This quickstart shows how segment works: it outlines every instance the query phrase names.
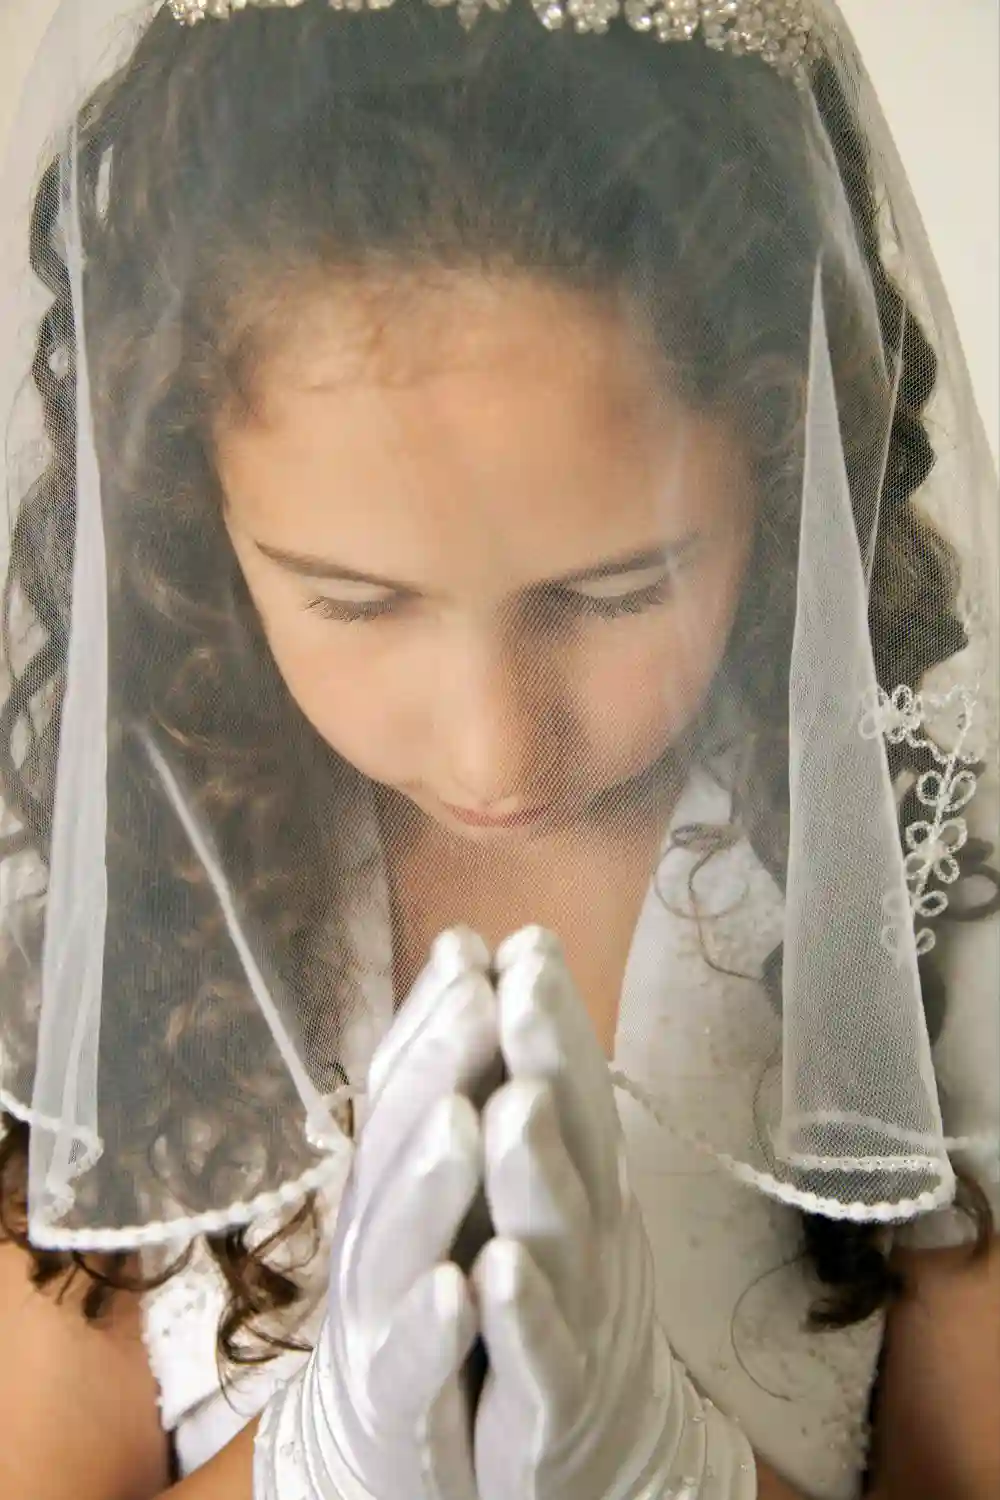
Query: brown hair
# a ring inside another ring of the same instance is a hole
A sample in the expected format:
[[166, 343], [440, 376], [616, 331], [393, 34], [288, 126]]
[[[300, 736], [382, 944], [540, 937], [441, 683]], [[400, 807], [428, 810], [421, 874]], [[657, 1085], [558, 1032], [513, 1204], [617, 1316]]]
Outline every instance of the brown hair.
[[[864, 139], [833, 65], [815, 63], [809, 102], [757, 60], [716, 55], [700, 45], [661, 49], [622, 27], [591, 47], [569, 34], [541, 38], [527, 7], [481, 20], [471, 37], [428, 5], [399, 6], [373, 20], [336, 15], [312, 0], [293, 16], [255, 9], [228, 25], [181, 30], [164, 13], [151, 23], [130, 63], [84, 107], [79, 124], [79, 200], [89, 254], [85, 290], [105, 506], [111, 517], [113, 740], [109, 748], [109, 896], [128, 944], [107, 945], [104, 988], [137, 1059], [171, 1055], [171, 1105], [149, 1100], [145, 1138], [135, 1139], [139, 1102], [129, 1099], [130, 1136], [116, 1139], [115, 1100], [104, 1117], [105, 1155], [140, 1183], [156, 1146], [157, 1170], [192, 1212], [217, 1201], [233, 1138], [254, 1139], [256, 1100], [290, 1094], [286, 1078], [259, 1075], [217, 1053], [215, 1075], [186, 1067], [206, 1034], [240, 1014], [251, 1045], [262, 1021], [218, 935], [218, 918], [182, 836], [162, 810], [130, 724], [149, 723], [164, 738], [216, 841], [244, 909], [275, 955], [304, 1027], [329, 1038], [331, 1081], [337, 1081], [337, 1010], [348, 977], [318, 947], [319, 887], [300, 873], [322, 867], [315, 809], [304, 806], [284, 748], [293, 740], [332, 795], [349, 771], [302, 724], [278, 676], [225, 535], [209, 425], [221, 402], [248, 401], [247, 361], [276, 297], [314, 271], [375, 278], [462, 264], [528, 271], [601, 295], [619, 291], [652, 307], [672, 375], [689, 398], [746, 422], [747, 400], [768, 550], [795, 559], [802, 413], [813, 275], [823, 239], [803, 116], [814, 104], [825, 125], [877, 303], [883, 349], [862, 328], [845, 267], [827, 262], [825, 292], [847, 455], [855, 477], [872, 473], [891, 406], [884, 369], [903, 348], [875, 546], [870, 621], [879, 682], [913, 684], [964, 646], [953, 557], [910, 503], [935, 462], [922, 415], [935, 385], [935, 355], [883, 264]], [[5, 660], [11, 683], [0, 713], [0, 786], [24, 844], [48, 861], [70, 614], [69, 580], [76, 520], [74, 359], [61, 371], [54, 350], [75, 351], [73, 303], [58, 230], [60, 163], [43, 175], [32, 220], [32, 266], [53, 295], [33, 364], [53, 457], [16, 516], [5, 618]], [[729, 652], [775, 663], [770, 681], [755, 673], [747, 774], [737, 798], [737, 817], [769, 869], [782, 871], [787, 823], [787, 671], [795, 595], [791, 577], [754, 567]], [[272, 1317], [298, 1300], [298, 1285], [237, 1230], [206, 1240], [232, 1294], [219, 1343], [228, 1360], [247, 1363], [287, 1344]], [[895, 1287], [878, 1233], [861, 1226], [804, 1218], [805, 1249], [829, 1297], [817, 1316], [839, 1324], [866, 1317]], [[39, 1285], [82, 1269], [92, 1280], [85, 1311], [95, 1317], [114, 1286], [147, 1286], [129, 1258], [66, 1256], [32, 1249], [25, 1228], [26, 1127], [12, 1121], [0, 1148], [0, 1223], [31, 1256]], [[15, 668], [11, 646], [14, 595], [32, 610], [42, 641], [29, 663]], [[41, 917], [30, 965], [13, 946], [1, 955], [4, 985], [26, 994], [41, 944]], [[165, 868], [146, 871], [127, 833], [153, 818]], [[269, 1144], [265, 1171], [295, 1176], [306, 1165], [292, 1136]], [[923, 770], [919, 751], [892, 746], [891, 770]], [[154, 632], [158, 650], [132, 666], [131, 643]], [[941, 988], [928, 958], [922, 969], [927, 996]], [[3, 1044], [15, 1058], [26, 1040], [14, 1028]], [[47, 721], [32, 711], [40, 693], [54, 705]], [[764, 291], [778, 265], [783, 297]], [[190, 1122], [203, 1129], [198, 1152], [190, 1148]], [[315, 1211], [308, 1202], [288, 1232]]]

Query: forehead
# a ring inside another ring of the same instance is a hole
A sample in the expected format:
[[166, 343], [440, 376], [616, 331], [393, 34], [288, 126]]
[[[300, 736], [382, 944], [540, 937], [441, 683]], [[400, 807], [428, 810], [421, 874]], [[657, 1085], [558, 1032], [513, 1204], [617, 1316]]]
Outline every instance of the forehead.
[[257, 539], [291, 550], [333, 557], [350, 568], [441, 584], [451, 570], [491, 587], [584, 568], [596, 558], [723, 524], [739, 507], [748, 482], [737, 441], [719, 420], [687, 410], [670, 392], [669, 381], [624, 313], [582, 295], [528, 282], [460, 280], [381, 309], [375, 320], [341, 298], [317, 296], [301, 309], [282, 342], [256, 373], [256, 411], [244, 420], [220, 420], [216, 432], [220, 473], [234, 523]]

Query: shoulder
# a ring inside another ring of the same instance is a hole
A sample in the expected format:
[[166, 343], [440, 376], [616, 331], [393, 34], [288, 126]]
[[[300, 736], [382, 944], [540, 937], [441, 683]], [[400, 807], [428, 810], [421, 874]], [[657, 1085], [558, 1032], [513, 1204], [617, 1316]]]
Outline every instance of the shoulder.
[[96, 1321], [88, 1321], [82, 1308], [86, 1285], [81, 1274], [67, 1287], [39, 1290], [32, 1284], [30, 1259], [20, 1248], [0, 1243], [0, 1384], [0, 1492], [9, 1500], [60, 1500], [71, 1492], [77, 1500], [141, 1500], [160, 1491], [168, 1483], [168, 1446], [159, 1421], [156, 1390], [142, 1339], [140, 1298], [127, 1292], [115, 1293], [106, 1312]]
[[[211, 1460], [247, 1422], [260, 1413], [278, 1386], [293, 1376], [317, 1338], [325, 1305], [329, 1252], [343, 1187], [342, 1175], [336, 1173], [296, 1232], [283, 1236], [281, 1218], [264, 1217], [247, 1230], [248, 1249], [294, 1281], [300, 1292], [291, 1306], [254, 1316], [253, 1328], [275, 1342], [269, 1350], [246, 1335], [252, 1356], [264, 1355], [253, 1364], [219, 1369], [218, 1340], [221, 1323], [232, 1306], [234, 1287], [201, 1240], [193, 1241], [181, 1266], [142, 1298], [141, 1329], [157, 1390], [162, 1425], [173, 1437], [182, 1475], [191, 1473]], [[176, 1247], [143, 1252], [143, 1274], [148, 1280], [163, 1275], [176, 1257]], [[277, 1352], [285, 1343], [299, 1346]]]
[[1000, 1395], [1000, 1342], [995, 1335], [1000, 1315], [1000, 1239], [995, 1239], [986, 1253], [971, 1258], [967, 1250], [897, 1251], [896, 1262], [906, 1279], [907, 1294], [889, 1311], [875, 1440], [875, 1474], [885, 1493], [917, 1497], [943, 1494], [992, 1496], [1000, 1492], [1000, 1431], [995, 1418]]

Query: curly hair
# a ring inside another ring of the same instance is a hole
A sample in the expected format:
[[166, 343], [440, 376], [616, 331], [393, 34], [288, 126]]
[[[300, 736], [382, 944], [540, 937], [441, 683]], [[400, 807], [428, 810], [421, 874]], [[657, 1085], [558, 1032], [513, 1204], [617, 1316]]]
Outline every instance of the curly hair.
[[[155, 1175], [194, 1214], [214, 1202], [231, 1175], [241, 1197], [253, 1193], [253, 1173], [300, 1175], [307, 1162], [291, 1131], [265, 1143], [254, 1166], [233, 1159], [231, 1141], [253, 1139], [261, 1101], [296, 1103], [288, 1080], [248, 1061], [266, 1055], [264, 1024], [224, 943], [205, 877], [155, 789], [132, 724], [150, 724], [164, 740], [215, 840], [242, 907], [274, 958], [301, 1025], [338, 1081], [347, 961], [318, 941], [330, 892], [302, 873], [322, 867], [321, 819], [298, 793], [303, 784], [329, 786], [332, 820], [351, 772], [307, 726], [280, 680], [226, 535], [212, 443], [212, 420], [224, 408], [253, 409], [250, 369], [283, 301], [325, 274], [372, 287], [454, 266], [523, 272], [602, 297], [623, 293], [646, 310], [676, 389], [744, 429], [760, 494], [759, 551], [796, 558], [809, 310], [823, 231], [802, 112], [815, 106], [827, 132], [882, 326], [874, 348], [846, 267], [827, 261], [824, 292], [849, 474], [867, 495], [891, 425], [872, 571], [870, 626], [879, 682], [912, 685], [964, 647], [954, 557], [912, 502], [935, 462], [923, 415], [935, 385], [935, 354], [882, 260], [878, 204], [859, 122], [831, 61], [816, 61], [808, 101], [756, 59], [721, 56], [699, 47], [656, 48], [623, 27], [592, 49], [560, 33], [539, 44], [536, 20], [516, 7], [466, 33], [430, 6], [398, 6], [371, 22], [330, 14], [317, 0], [290, 17], [255, 9], [232, 25], [181, 31], [164, 13], [151, 23], [128, 64], [89, 101], [78, 119], [78, 196], [86, 244], [85, 303], [112, 590], [108, 900], [115, 917], [105, 955], [104, 999], [136, 1060], [171, 1057], [170, 1101], [118, 1095], [102, 1119], [106, 1160], [118, 1162], [113, 1191]], [[4, 661], [10, 684], [0, 712], [0, 791], [19, 828], [0, 853], [28, 847], [48, 867], [69, 633], [76, 512], [76, 338], [70, 281], [58, 227], [61, 161], [43, 174], [30, 227], [32, 267], [54, 298], [41, 326], [32, 374], [43, 404], [52, 460], [17, 511], [4, 609]], [[787, 665], [794, 618], [794, 581], [772, 567], [752, 567], [728, 650], [736, 674], [742, 652], [774, 671], [740, 674], [756, 693], [735, 818], [768, 868], [781, 874], [787, 837]], [[312, 1199], [262, 1247], [238, 1230], [205, 1238], [231, 1293], [219, 1344], [227, 1361], [246, 1364], [293, 1345], [273, 1320], [300, 1297], [295, 1276], [268, 1260], [274, 1245], [317, 1214]], [[828, 1294], [816, 1320], [846, 1325], [880, 1308], [897, 1287], [876, 1230], [804, 1216], [804, 1248]], [[95, 1318], [114, 1289], [152, 1286], [130, 1258], [46, 1253], [29, 1245], [24, 1208], [28, 1128], [12, 1119], [0, 1147], [0, 1228], [29, 1253], [38, 1285], [83, 1273], [92, 1280], [84, 1311]], [[0, 953], [4, 984], [26, 997], [39, 960], [44, 911], [33, 932]], [[218, 1047], [206, 1074], [204, 1036], [238, 1018], [246, 1041], [237, 1059]], [[130, 831], [153, 824], [163, 867], [146, 869]], [[922, 970], [932, 1032], [941, 1022], [940, 982], [926, 957]], [[14, 625], [27, 609], [38, 633], [36, 650], [19, 664]], [[920, 751], [892, 746], [892, 773], [923, 770]], [[28, 1018], [2, 1039], [14, 1060], [28, 1048]], [[157, 649], [133, 660], [133, 642], [155, 636]], [[978, 1198], [972, 1207], [985, 1234], [989, 1209]], [[897, 390], [885, 375], [902, 353]]]

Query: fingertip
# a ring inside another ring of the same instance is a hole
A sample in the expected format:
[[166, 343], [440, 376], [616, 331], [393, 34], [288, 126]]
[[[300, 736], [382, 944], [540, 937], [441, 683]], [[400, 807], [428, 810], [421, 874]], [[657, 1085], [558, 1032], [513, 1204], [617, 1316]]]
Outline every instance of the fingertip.
[[449, 1261], [436, 1266], [431, 1270], [429, 1292], [433, 1319], [438, 1331], [437, 1340], [440, 1346], [439, 1370], [453, 1373], [459, 1369], [470, 1353], [480, 1330], [478, 1311], [469, 1280], [455, 1263]]
[[457, 1266], [446, 1261], [432, 1267], [417, 1280], [393, 1310], [383, 1334], [370, 1356], [367, 1379], [369, 1399], [377, 1406], [416, 1418], [425, 1413], [447, 1381], [458, 1373], [467, 1358], [479, 1331], [478, 1315], [469, 1285]]
[[442, 1162], [464, 1163], [478, 1174], [483, 1160], [482, 1132], [479, 1117], [471, 1102], [464, 1095], [450, 1094], [438, 1101], [429, 1112], [420, 1131], [420, 1151], [421, 1165], [426, 1172], [433, 1172]]
[[607, 1074], [607, 1060], [560, 947], [552, 940], [554, 946], [528, 946], [500, 975], [497, 985], [497, 1022], [502, 1050], [512, 1076], [534, 1075], [555, 1078], [571, 1063], [574, 1069], [582, 1065], [594, 1076]]
[[509, 1396], [523, 1402], [527, 1408], [558, 1426], [580, 1395], [584, 1358], [561, 1312], [548, 1281], [525, 1247], [517, 1240], [497, 1238], [484, 1247], [473, 1271], [473, 1283], [479, 1303], [479, 1319], [493, 1372]]
[[[376, 1051], [368, 1073], [368, 1114], [372, 1113], [382, 1097], [393, 1089], [399, 1069], [415, 1060], [437, 1076], [451, 1075], [453, 1084], [467, 1074], [473, 1077], [500, 1046], [495, 994], [486, 967], [472, 967], [448, 960], [442, 966], [432, 962], [419, 978], [389, 1032]], [[456, 933], [446, 933], [438, 941], [446, 948]], [[486, 955], [485, 945], [471, 933], [467, 936], [479, 944], [480, 956]]]
[[445, 979], [456, 977], [469, 970], [488, 974], [491, 962], [490, 954], [485, 942], [479, 934], [467, 927], [458, 926], [442, 932], [433, 943], [431, 950], [431, 961], [436, 971]]
[[542, 979], [546, 960], [532, 958], [507, 970], [497, 983], [497, 1021], [499, 1040], [510, 1074], [517, 1076], [529, 1075], [551, 1077], [557, 1073], [565, 1060], [559, 1028], [542, 999]]
[[468, 971], [452, 981], [445, 992], [452, 1012], [449, 1022], [452, 1029], [464, 1027], [496, 1044], [499, 1039], [496, 995], [490, 977], [479, 971]]
[[533, 955], [552, 957], [562, 957], [563, 949], [559, 940], [551, 930], [537, 925], [532, 925], [519, 930], [504, 940], [497, 950], [494, 962], [495, 971], [500, 975], [524, 959]]
[[529, 1256], [523, 1245], [514, 1240], [496, 1237], [485, 1244], [474, 1264], [471, 1275], [473, 1288], [482, 1305], [488, 1304], [510, 1306], [518, 1302], [527, 1284]]
[[481, 1128], [484, 1155], [487, 1161], [498, 1162], [522, 1146], [547, 1125], [557, 1127], [555, 1104], [551, 1087], [544, 1077], [517, 1076], [508, 1081], [491, 1096], [483, 1110]]
[[470, 1344], [476, 1332], [476, 1322], [474, 1305], [468, 1280], [456, 1264], [450, 1261], [435, 1266], [431, 1272], [431, 1299], [435, 1316], [440, 1326], [455, 1328], [460, 1342], [466, 1338]]

